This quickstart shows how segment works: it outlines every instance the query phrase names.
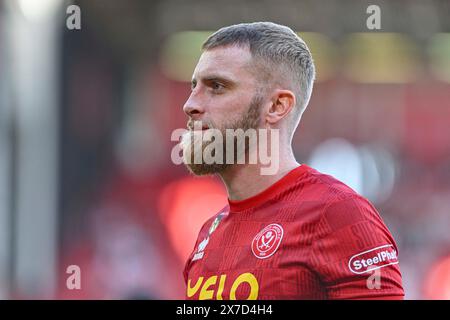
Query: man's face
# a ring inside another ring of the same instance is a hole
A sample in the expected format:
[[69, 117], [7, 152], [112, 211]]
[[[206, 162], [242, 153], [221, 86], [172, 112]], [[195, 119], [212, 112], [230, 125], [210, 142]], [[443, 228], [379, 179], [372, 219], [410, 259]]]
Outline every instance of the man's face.
[[[262, 98], [258, 91], [257, 79], [251, 71], [252, 65], [252, 57], [248, 48], [233, 46], [215, 48], [204, 52], [201, 56], [193, 74], [192, 83], [192, 91], [182, 110], [189, 116], [188, 126], [190, 130], [194, 130], [194, 124], [200, 122], [202, 130], [219, 129], [225, 138], [225, 129], [256, 129], [262, 125], [260, 118]], [[224, 164], [210, 164], [202, 163], [198, 164], [188, 163], [187, 159], [192, 159], [195, 151], [193, 147], [187, 148], [196, 138], [193, 131], [188, 132], [183, 138], [182, 144], [185, 161], [190, 171], [197, 175], [217, 173], [223, 172], [230, 165]], [[202, 152], [209, 143], [205, 142], [202, 147]]]

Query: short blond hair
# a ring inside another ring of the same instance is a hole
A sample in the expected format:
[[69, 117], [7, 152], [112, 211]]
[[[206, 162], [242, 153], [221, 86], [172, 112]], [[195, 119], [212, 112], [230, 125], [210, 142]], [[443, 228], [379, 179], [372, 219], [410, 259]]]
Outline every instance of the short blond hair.
[[256, 22], [252, 23], [245, 23], [228, 26], [220, 29], [210, 36], [205, 42], [202, 47], [203, 51], [223, 46], [233, 45], [248, 46], [252, 56], [260, 60], [259, 66], [263, 68], [261, 78], [265, 81], [285, 81], [286, 77], [291, 82], [293, 91], [296, 97], [297, 103], [293, 110], [294, 114], [294, 124], [293, 129], [295, 130], [302, 115], [308, 104], [312, 91], [315, 78], [315, 66], [309, 49], [304, 41], [289, 27], [270, 22]]

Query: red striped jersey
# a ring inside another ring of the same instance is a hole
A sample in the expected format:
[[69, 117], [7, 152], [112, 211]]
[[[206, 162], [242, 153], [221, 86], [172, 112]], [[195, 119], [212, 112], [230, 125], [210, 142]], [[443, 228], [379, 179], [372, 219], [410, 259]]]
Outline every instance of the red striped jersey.
[[193, 251], [187, 260], [184, 271], [187, 299], [391, 299], [402, 299], [404, 294], [398, 260], [398, 249], [393, 237], [376, 210], [369, 201], [338, 180], [303, 164], [290, 172], [270, 187], [257, 195], [241, 201], [229, 201], [228, 205], [206, 222], [201, 229]]

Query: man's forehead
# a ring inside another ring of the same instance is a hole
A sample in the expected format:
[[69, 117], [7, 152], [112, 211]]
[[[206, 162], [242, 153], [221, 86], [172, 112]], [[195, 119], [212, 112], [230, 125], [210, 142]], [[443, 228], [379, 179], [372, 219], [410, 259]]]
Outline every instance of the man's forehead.
[[217, 76], [221, 75], [228, 78], [235, 78], [241, 76], [245, 73], [248, 73], [251, 66], [252, 58], [250, 51], [246, 47], [229, 46], [225, 47], [220, 47], [204, 51], [201, 56], [197, 65], [194, 71], [193, 78], [197, 79], [205, 77], [209, 77], [212, 75]]

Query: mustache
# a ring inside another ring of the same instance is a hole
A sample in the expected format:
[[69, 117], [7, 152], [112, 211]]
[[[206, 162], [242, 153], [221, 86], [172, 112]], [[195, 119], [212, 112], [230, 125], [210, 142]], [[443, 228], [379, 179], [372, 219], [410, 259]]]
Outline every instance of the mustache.
[[192, 119], [189, 119], [187, 122], [187, 128], [190, 130], [194, 130], [194, 128], [199, 129], [211, 129], [215, 127], [209, 122], [203, 121], [196, 121]]

